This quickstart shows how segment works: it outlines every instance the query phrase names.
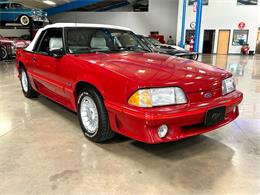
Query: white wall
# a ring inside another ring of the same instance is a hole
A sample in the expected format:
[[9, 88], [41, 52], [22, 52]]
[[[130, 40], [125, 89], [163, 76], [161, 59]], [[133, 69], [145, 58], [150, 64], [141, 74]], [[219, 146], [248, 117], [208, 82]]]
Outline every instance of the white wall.
[[51, 17], [51, 20], [56, 23], [59, 22], [74, 22], [76, 21], [82, 23], [96, 23], [109, 24], [123, 26], [133, 29], [135, 33], [147, 35], [150, 34], [150, 31], [158, 31], [166, 36], [166, 39], [169, 35], [176, 36], [177, 23], [178, 9], [178, 0], [149, 0], [149, 12], [69, 12], [55, 15]]
[[[233, 30], [238, 29], [239, 22], [245, 22], [246, 24], [245, 29], [249, 29], [249, 35], [248, 42], [252, 50], [255, 50], [256, 46], [256, 43], [258, 27], [260, 27], [260, 0], [257, 6], [251, 5], [237, 5], [237, 0], [209, 0], [209, 6], [203, 6], [202, 24], [200, 42], [200, 52], [202, 52], [203, 39], [204, 33], [204, 29], [211, 30], [209, 29], [216, 30], [215, 38], [214, 51], [215, 54], [217, 51], [218, 31], [222, 29], [230, 29], [231, 31], [229, 50], [229, 53], [240, 53], [240, 46], [232, 46]], [[196, 15], [193, 11], [193, 6], [187, 6], [186, 25], [186, 29], [190, 29], [190, 23], [195, 21]], [[181, 20], [182, 16], [182, 6], [183, 0], [180, 0], [179, 4], [178, 25], [177, 41], [180, 41]]]

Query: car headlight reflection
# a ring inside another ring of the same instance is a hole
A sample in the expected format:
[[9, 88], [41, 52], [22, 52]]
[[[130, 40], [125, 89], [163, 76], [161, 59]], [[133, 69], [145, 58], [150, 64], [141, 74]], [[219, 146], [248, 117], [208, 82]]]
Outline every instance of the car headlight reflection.
[[222, 81], [222, 95], [225, 95], [234, 91], [235, 91], [236, 87], [235, 88], [235, 83], [233, 77], [229, 77], [231, 78], [228, 78]]
[[128, 103], [131, 105], [139, 107], [147, 107], [145, 108], [160, 106], [172, 105], [181, 104], [187, 103], [187, 99], [185, 94], [181, 88], [177, 87], [168, 87], [166, 88], [157, 88], [145, 89], [141, 89], [137, 91], [129, 98]]

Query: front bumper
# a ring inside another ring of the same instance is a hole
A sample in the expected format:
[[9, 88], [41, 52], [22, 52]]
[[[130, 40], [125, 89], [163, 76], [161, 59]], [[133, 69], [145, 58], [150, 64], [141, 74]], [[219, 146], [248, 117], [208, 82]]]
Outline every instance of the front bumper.
[[[152, 144], [174, 141], [208, 132], [225, 125], [237, 118], [239, 114], [238, 105], [243, 100], [243, 93], [236, 91], [224, 96], [219, 97], [206, 102], [202, 102], [190, 103], [186, 105], [169, 106], [149, 109], [128, 107], [121, 109], [114, 105], [105, 102], [106, 106], [108, 110], [111, 128], [121, 134], [139, 141]], [[226, 106], [226, 110], [225, 119], [212, 126], [204, 126], [204, 121], [206, 113], [209, 110], [221, 106]], [[157, 128], [164, 124], [168, 125], [169, 131], [166, 137], [162, 139], [157, 135]]]

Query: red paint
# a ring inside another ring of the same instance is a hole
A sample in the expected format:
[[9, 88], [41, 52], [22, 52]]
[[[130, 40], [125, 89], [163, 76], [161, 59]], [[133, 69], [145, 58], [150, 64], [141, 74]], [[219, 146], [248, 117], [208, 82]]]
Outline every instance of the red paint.
[[[59, 59], [34, 53], [19, 50], [17, 56], [17, 67], [19, 71], [19, 62], [23, 63], [30, 77], [30, 81], [34, 89], [40, 93], [76, 112], [76, 104], [77, 98], [75, 89], [77, 84], [82, 81], [87, 82], [95, 86], [103, 97], [105, 105], [109, 114], [110, 125], [114, 131], [137, 140], [148, 143], [156, 143], [172, 141], [196, 135], [210, 131], [220, 127], [234, 120], [238, 115], [238, 108], [234, 114], [233, 108], [239, 104], [243, 97], [242, 93], [237, 91], [231, 93], [225, 96], [221, 95], [222, 80], [232, 75], [223, 70], [204, 64], [171, 56], [151, 53], [124, 52], [113, 54], [108, 54], [100, 53], [76, 55], [68, 54]], [[137, 89], [151, 87], [165, 87], [167, 86], [177, 86], [182, 88], [186, 93], [188, 100], [188, 104], [173, 106], [167, 106], [151, 108], [140, 108], [132, 106], [127, 103], [128, 99]], [[227, 108], [225, 120], [213, 126], [205, 127], [203, 123], [206, 111], [223, 105]], [[165, 139], [160, 139], [157, 134], [157, 128], [163, 124], [168, 124], [170, 131]], [[204, 92], [212, 92], [212, 97], [206, 100], [204, 96]], [[36, 57], [36, 61], [31, 60]]]
[[238, 25], [239, 30], [240, 29], [244, 29], [246, 25], [244, 22], [240, 22]]

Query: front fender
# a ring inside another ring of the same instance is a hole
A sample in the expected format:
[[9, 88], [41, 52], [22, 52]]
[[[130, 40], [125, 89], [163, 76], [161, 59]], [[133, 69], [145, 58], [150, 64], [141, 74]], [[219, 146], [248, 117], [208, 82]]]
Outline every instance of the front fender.
[[127, 84], [127, 79], [125, 79], [116, 74], [112, 73], [109, 71], [104, 71], [100, 70], [102, 71], [92, 72], [93, 73], [88, 72], [85, 74], [81, 75], [77, 77], [77, 83], [75, 83], [74, 90], [78, 83], [83, 81], [92, 85], [96, 88], [101, 95], [104, 101], [105, 105], [115, 105], [119, 107], [123, 107], [125, 96], [125, 92]]
[[26, 15], [30, 17], [32, 17], [33, 13], [32, 15], [32, 12], [31, 12], [23, 11], [25, 12], [20, 12], [16, 14], [16, 18], [15, 19], [17, 22], [22, 15]]
[[104, 98], [105, 96], [105, 91], [102, 84], [97, 78], [92, 75], [86, 74], [82, 75], [81, 75], [78, 77], [74, 87], [74, 91], [76, 88], [77, 84], [81, 82], [85, 82], [95, 87]]

